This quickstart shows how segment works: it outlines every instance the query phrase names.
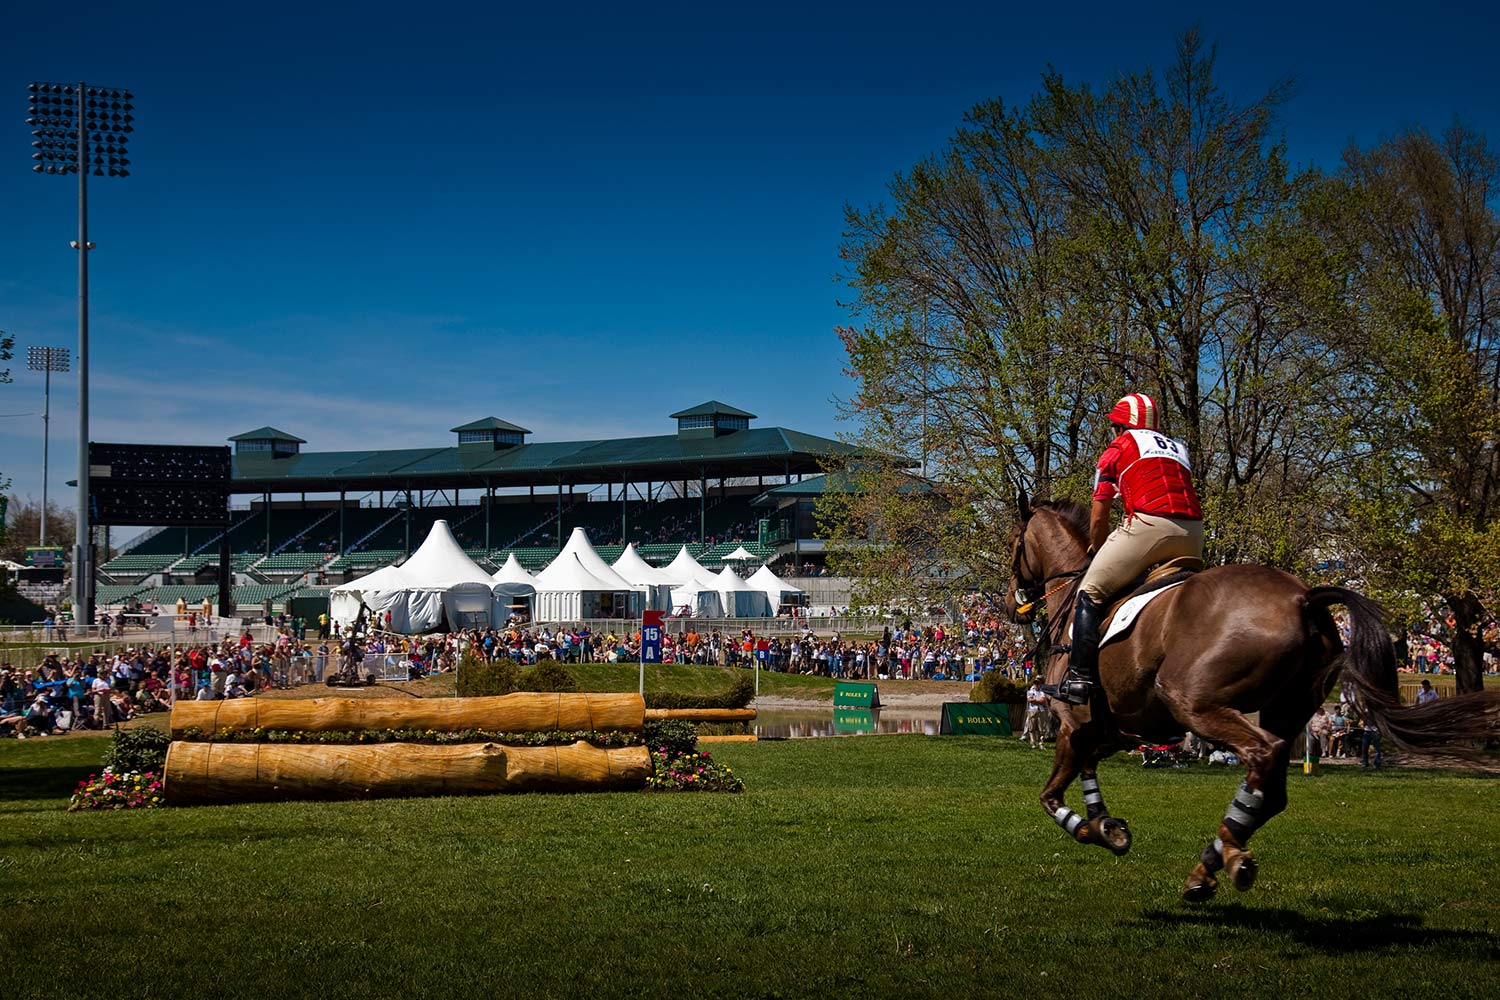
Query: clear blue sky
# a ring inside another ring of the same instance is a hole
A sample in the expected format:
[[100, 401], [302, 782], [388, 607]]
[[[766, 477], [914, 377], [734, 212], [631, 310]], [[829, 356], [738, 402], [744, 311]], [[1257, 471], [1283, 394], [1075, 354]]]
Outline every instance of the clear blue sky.
[[[310, 449], [449, 444], [449, 427], [490, 413], [531, 427], [542, 440], [671, 431], [668, 412], [713, 397], [755, 411], [764, 423], [837, 434], [832, 397], [848, 393], [834, 326], [847, 320], [836, 279], [843, 204], [880, 201], [888, 178], [942, 145], [969, 106], [993, 95], [1024, 102], [1050, 63], [1070, 78], [1102, 84], [1119, 73], [1169, 61], [1175, 34], [1195, 20], [1220, 48], [1220, 72], [1232, 91], [1251, 98], [1281, 76], [1300, 81], [1283, 123], [1294, 160], [1331, 165], [1350, 140], [1367, 143], [1411, 123], [1440, 128], [1459, 115], [1500, 141], [1494, 74], [1498, 15], [1445, 13], [1438, 5], [1246, 5], [1246, 13], [1131, 4], [918, 4], [463, 5], [371, 3], [322, 12], [314, 5], [72, 4], [88, 11], [65, 33], [61, 9], [13, 4], [0, 22], [0, 94], [10, 94], [0, 161], [0, 326], [16, 337], [15, 384], [0, 389], [0, 466], [21, 496], [40, 496], [41, 376], [24, 370], [27, 345], [75, 345], [75, 183], [31, 173], [24, 86], [35, 79], [127, 86], [137, 95], [132, 177], [92, 184], [94, 439], [213, 444], [267, 422], [308, 439]], [[64, 375], [53, 386], [52, 496], [70, 505], [75, 461], [75, 379]]]

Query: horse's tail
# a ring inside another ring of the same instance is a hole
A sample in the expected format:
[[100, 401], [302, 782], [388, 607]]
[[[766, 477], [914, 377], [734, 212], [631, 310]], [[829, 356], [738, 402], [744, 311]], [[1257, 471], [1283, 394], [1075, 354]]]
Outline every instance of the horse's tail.
[[1500, 691], [1486, 691], [1453, 697], [1409, 707], [1400, 704], [1394, 651], [1384, 610], [1375, 602], [1352, 591], [1336, 587], [1314, 587], [1306, 593], [1306, 612], [1311, 622], [1313, 615], [1327, 615], [1329, 605], [1344, 605], [1350, 617], [1350, 635], [1342, 657], [1341, 682], [1363, 714], [1377, 726], [1380, 733], [1401, 748], [1420, 754], [1471, 759], [1475, 752], [1462, 744], [1477, 744], [1500, 735]]

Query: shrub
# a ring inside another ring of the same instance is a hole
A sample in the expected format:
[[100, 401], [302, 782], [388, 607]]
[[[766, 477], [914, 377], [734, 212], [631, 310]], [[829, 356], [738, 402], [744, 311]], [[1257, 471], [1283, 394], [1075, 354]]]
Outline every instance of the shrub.
[[998, 670], [990, 670], [983, 674], [971, 691], [970, 701], [978, 703], [996, 703], [1017, 704], [1025, 702], [1025, 690], [1020, 684], [1005, 677]]
[[739, 674], [729, 688], [720, 694], [697, 695], [663, 691], [646, 693], [646, 705], [651, 708], [686, 709], [711, 708], [742, 708], [749, 705], [754, 696], [754, 677], [747, 671]]
[[491, 696], [509, 694], [519, 689], [521, 673], [515, 662], [508, 657], [503, 657], [492, 663], [488, 663], [468, 651], [460, 661], [457, 678], [457, 694], [461, 697]]
[[574, 692], [579, 689], [577, 681], [561, 662], [548, 658], [540, 661], [534, 666], [521, 673], [517, 690], [540, 692]]
[[145, 772], [160, 773], [164, 768], [167, 751], [171, 741], [169, 734], [153, 727], [144, 726], [131, 729], [115, 729], [113, 739], [104, 756], [103, 765], [107, 770], [115, 774], [141, 773]]
[[654, 720], [646, 723], [644, 729], [644, 738], [646, 745], [654, 751], [664, 752], [671, 758], [693, 753], [696, 749], [698, 734], [697, 725], [681, 720]]

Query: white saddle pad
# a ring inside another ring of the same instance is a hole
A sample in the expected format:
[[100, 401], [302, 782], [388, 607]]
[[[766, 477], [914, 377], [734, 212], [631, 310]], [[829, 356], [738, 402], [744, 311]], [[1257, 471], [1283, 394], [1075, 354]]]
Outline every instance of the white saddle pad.
[[1129, 599], [1122, 605], [1109, 622], [1100, 641], [1100, 647], [1126, 634], [1132, 627], [1141, 612], [1150, 602], [1185, 582], [1180, 580], [1155, 590]]

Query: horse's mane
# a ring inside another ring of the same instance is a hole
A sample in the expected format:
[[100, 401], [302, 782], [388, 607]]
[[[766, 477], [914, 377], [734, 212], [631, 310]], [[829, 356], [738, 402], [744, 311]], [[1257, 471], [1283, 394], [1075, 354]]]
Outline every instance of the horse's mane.
[[1046, 510], [1057, 514], [1063, 523], [1078, 540], [1086, 542], [1090, 528], [1090, 509], [1079, 502], [1064, 500], [1032, 500], [1030, 506], [1035, 510]]

